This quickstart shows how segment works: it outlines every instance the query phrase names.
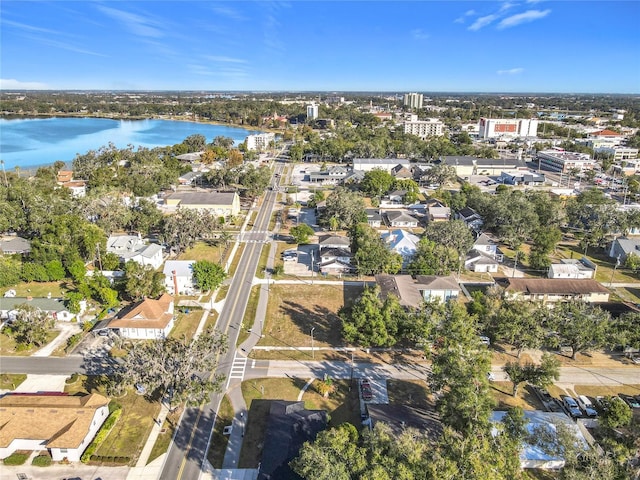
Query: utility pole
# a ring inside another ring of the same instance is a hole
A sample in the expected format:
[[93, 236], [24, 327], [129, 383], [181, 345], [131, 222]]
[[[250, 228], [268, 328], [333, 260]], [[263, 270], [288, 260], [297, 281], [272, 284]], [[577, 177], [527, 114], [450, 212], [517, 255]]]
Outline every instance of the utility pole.
[[313, 334], [314, 334], [315, 327], [312, 327], [310, 331], [311, 341], [312, 359], [315, 359], [314, 342], [314, 338]]

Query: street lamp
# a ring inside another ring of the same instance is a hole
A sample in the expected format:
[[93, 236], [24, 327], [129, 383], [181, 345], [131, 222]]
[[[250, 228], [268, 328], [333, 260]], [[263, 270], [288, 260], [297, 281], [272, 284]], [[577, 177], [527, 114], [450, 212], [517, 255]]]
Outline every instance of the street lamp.
[[314, 334], [315, 327], [312, 327], [310, 331], [311, 341], [312, 359], [315, 359], [314, 344], [314, 338], [313, 334]]

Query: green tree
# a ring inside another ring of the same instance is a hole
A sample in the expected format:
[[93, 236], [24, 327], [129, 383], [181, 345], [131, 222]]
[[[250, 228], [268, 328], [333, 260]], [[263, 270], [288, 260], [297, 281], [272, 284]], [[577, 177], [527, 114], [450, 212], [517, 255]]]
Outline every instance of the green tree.
[[211, 329], [194, 339], [185, 339], [167, 338], [134, 344], [122, 360], [114, 365], [115, 371], [110, 380], [110, 390], [117, 392], [134, 385], [144, 386], [147, 392], [169, 397], [169, 404], [172, 411], [178, 404], [198, 405], [209, 398], [211, 393], [220, 391], [224, 377], [220, 375], [202, 375], [201, 372], [210, 372], [216, 370], [217, 358], [227, 350], [227, 337]]
[[80, 302], [84, 299], [84, 295], [79, 292], [68, 292], [65, 296], [66, 301], [66, 305], [70, 312], [75, 314], [79, 314], [81, 310]]
[[335, 218], [338, 228], [344, 228], [349, 229], [360, 222], [366, 221], [365, 205], [362, 197], [358, 193], [350, 191], [346, 187], [338, 186], [326, 200], [326, 207], [320, 219], [321, 224], [328, 225], [331, 218]]
[[28, 262], [22, 265], [22, 270], [21, 277], [23, 281], [30, 282], [34, 281], [39, 282], [45, 282], [49, 281], [49, 277], [46, 268], [42, 265], [38, 263]]
[[139, 301], [146, 297], [155, 298], [165, 292], [165, 277], [163, 273], [154, 270], [152, 266], [144, 266], [134, 261], [129, 261], [125, 264], [123, 281], [125, 294], [134, 301]]
[[443, 163], [434, 165], [431, 169], [427, 171], [425, 175], [429, 180], [433, 184], [443, 185], [447, 183], [455, 181], [457, 177], [455, 167]]
[[407, 267], [408, 272], [413, 275], [447, 275], [460, 268], [462, 259], [458, 251], [453, 247], [431, 241], [426, 235], [419, 240], [416, 250]]
[[470, 250], [473, 245], [474, 241], [473, 235], [470, 230], [462, 220], [451, 220], [446, 222], [430, 222], [425, 231], [425, 237], [432, 241], [444, 246], [454, 248], [459, 256], [463, 256]]
[[536, 365], [532, 363], [526, 363], [522, 364], [515, 362], [509, 362], [502, 368], [508, 374], [513, 385], [512, 396], [517, 397], [520, 385], [525, 382], [538, 387], [546, 387], [550, 385], [559, 378], [559, 361], [550, 354], [544, 352], [540, 365]]
[[561, 345], [566, 345], [572, 348], [572, 359], [576, 359], [576, 355], [605, 345], [609, 335], [610, 317], [609, 313], [596, 306], [578, 300], [562, 303], [555, 307], [550, 313], [551, 328], [558, 333], [556, 340]]
[[74, 261], [69, 265], [68, 270], [75, 283], [79, 283], [84, 281], [87, 271], [85, 264], [82, 260], [79, 259]]
[[380, 273], [397, 273], [402, 268], [402, 257], [398, 253], [391, 251], [377, 231], [365, 223], [359, 223], [350, 229], [351, 250], [353, 254], [353, 262], [359, 275], [372, 275]]
[[633, 253], [632, 253], [628, 255], [627, 254], [624, 265], [635, 273], [639, 271], [640, 269], [640, 255], [637, 255]]
[[313, 228], [306, 224], [298, 224], [290, 229], [290, 233], [293, 237], [294, 241], [299, 244], [305, 244], [309, 243], [309, 238], [315, 234]]
[[21, 270], [21, 263], [19, 259], [12, 256], [0, 256], [0, 287], [8, 286], [17, 284], [20, 280]]
[[360, 183], [360, 190], [367, 195], [380, 197], [389, 191], [392, 187], [394, 183], [394, 177], [387, 171], [379, 169], [375, 169], [365, 172], [363, 180]]
[[227, 275], [223, 267], [218, 264], [204, 260], [193, 263], [193, 273], [197, 286], [203, 291], [214, 290], [218, 288], [222, 283], [226, 279]]
[[533, 244], [529, 256], [529, 263], [532, 268], [539, 269], [547, 269], [551, 263], [549, 255], [555, 248], [557, 244], [562, 238], [562, 233], [558, 227], [546, 225], [540, 227], [534, 234], [532, 240]]
[[65, 269], [60, 260], [52, 260], [45, 265], [45, 266], [49, 280], [52, 281], [57, 281], [62, 280], [65, 276]]
[[48, 313], [38, 309], [30, 305], [24, 304], [16, 307], [17, 310], [15, 319], [11, 324], [11, 330], [14, 334], [17, 342], [23, 345], [34, 345], [38, 347], [43, 346], [46, 342], [49, 331], [54, 327], [55, 323]]
[[547, 332], [544, 327], [544, 322], [548, 310], [546, 306], [533, 303], [514, 300], [515, 301], [504, 301], [491, 317], [492, 321], [492, 328], [497, 338], [506, 342], [513, 346], [517, 349], [517, 356], [520, 357], [524, 349], [531, 348], [535, 349], [541, 347], [543, 343]]
[[612, 429], [629, 425], [633, 417], [633, 413], [631, 409], [621, 398], [616, 396], [612, 397], [607, 397], [603, 400], [605, 407], [600, 415], [600, 425]]
[[366, 288], [350, 308], [342, 308], [338, 314], [342, 320], [343, 334], [346, 341], [363, 346], [393, 346], [396, 342], [396, 334], [398, 330], [398, 324], [404, 313], [397, 299], [392, 296], [383, 301], [379, 296], [380, 292], [377, 288]]

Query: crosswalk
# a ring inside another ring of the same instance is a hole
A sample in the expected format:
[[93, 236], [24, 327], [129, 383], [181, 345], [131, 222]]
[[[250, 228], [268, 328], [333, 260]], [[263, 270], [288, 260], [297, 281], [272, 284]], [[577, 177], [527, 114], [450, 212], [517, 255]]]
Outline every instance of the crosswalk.
[[246, 366], [248, 359], [245, 357], [239, 357], [236, 352], [233, 361], [227, 383], [227, 388], [232, 379], [238, 379], [243, 380]]

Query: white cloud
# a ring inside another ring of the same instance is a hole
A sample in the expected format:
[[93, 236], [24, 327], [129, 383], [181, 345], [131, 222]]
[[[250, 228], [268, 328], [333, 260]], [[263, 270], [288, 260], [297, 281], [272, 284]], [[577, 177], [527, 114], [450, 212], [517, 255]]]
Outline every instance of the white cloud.
[[58, 35], [62, 33], [62, 32], [57, 31], [45, 28], [39, 27], [34, 26], [18, 22], [2, 19], [2, 23], [6, 25], [33, 32], [38, 32]]
[[513, 15], [504, 19], [498, 24], [497, 29], [503, 29], [513, 27], [521, 24], [531, 22], [545, 17], [552, 11], [549, 9], [545, 10], [529, 10], [523, 13]]
[[421, 29], [415, 29], [411, 31], [411, 33], [412, 37], [417, 40], [424, 40], [429, 38], [430, 36], [429, 34], [425, 32]]
[[96, 7], [107, 15], [123, 24], [129, 30], [134, 34], [138, 36], [145, 37], [159, 38], [164, 36], [164, 34], [158, 23], [150, 18], [133, 13], [120, 10], [105, 6], [100, 5]]
[[464, 15], [467, 16], [471, 16], [476, 14], [475, 10], [471, 10], [473, 9], [466, 11]]
[[247, 63], [246, 60], [242, 59], [229, 57], [225, 56], [205, 56], [205, 58], [209, 60], [214, 62], [229, 63], [243, 64]]
[[496, 73], [499, 75], [514, 75], [519, 74], [524, 72], [524, 68], [518, 67], [517, 68], [513, 68], [504, 70], [498, 70]]
[[225, 16], [231, 19], [236, 20], [242, 21], [248, 19], [236, 10], [225, 6], [213, 6], [212, 9], [214, 12], [220, 15]]
[[37, 90], [48, 89], [50, 88], [47, 84], [39, 82], [25, 82], [14, 79], [0, 79], [0, 90]]
[[486, 16], [480, 17], [471, 25], [468, 28], [468, 30], [475, 31], [479, 30], [484, 27], [487, 26], [499, 18], [499, 16], [495, 14], [491, 14]]

